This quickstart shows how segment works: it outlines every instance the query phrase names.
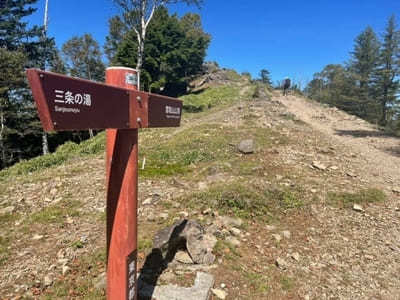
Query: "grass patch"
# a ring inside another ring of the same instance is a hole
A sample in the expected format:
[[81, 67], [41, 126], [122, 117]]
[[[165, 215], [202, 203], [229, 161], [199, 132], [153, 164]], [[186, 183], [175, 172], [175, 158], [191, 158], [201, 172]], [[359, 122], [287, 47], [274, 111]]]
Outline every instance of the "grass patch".
[[268, 292], [269, 288], [268, 284], [267, 283], [267, 278], [261, 274], [257, 273], [249, 272], [243, 272], [243, 276], [251, 287], [258, 293], [262, 294]]
[[[195, 164], [209, 162], [222, 159], [226, 159], [232, 151], [229, 144], [235, 136], [235, 132], [233, 128], [228, 127], [223, 129], [216, 125], [202, 125], [182, 131], [171, 138], [162, 140], [159, 136], [155, 136], [144, 141], [140, 155], [140, 161], [144, 155], [146, 158], [146, 165], [144, 170], [139, 170], [139, 174], [145, 177], [168, 176], [184, 174], [190, 172], [190, 166]], [[153, 140], [157, 140], [156, 144]]]
[[8, 214], [4, 214], [0, 215], [0, 225], [3, 226], [4, 226], [9, 223], [14, 222], [18, 219], [18, 214], [14, 213], [6, 213]]
[[84, 256], [73, 262], [71, 266], [71, 272], [61, 279], [54, 282], [54, 285], [48, 288], [41, 297], [41, 299], [81, 299], [94, 300], [105, 299], [105, 292], [102, 290], [97, 290], [94, 286], [96, 279], [101, 273], [105, 271], [106, 251], [104, 247], [91, 254]]
[[226, 241], [220, 240], [218, 240], [213, 250], [214, 254], [221, 257], [225, 257], [230, 260], [236, 259], [237, 257], [241, 257], [241, 255], [235, 247], [230, 243]]
[[141, 238], [140, 238], [138, 242], [138, 249], [140, 252], [144, 252], [148, 250], [152, 249], [153, 245], [153, 243], [151, 239]]
[[7, 237], [0, 236], [0, 265], [1, 265], [6, 262], [9, 254], [8, 248], [10, 244], [10, 239], [11, 238]]
[[303, 192], [299, 189], [285, 190], [280, 190], [276, 189], [270, 190], [249, 184], [245, 185], [241, 182], [234, 182], [226, 184], [219, 184], [212, 186], [207, 191], [197, 192], [181, 200], [182, 203], [186, 203], [191, 207], [197, 207], [201, 205], [203, 209], [211, 207], [223, 214], [234, 215], [238, 217], [246, 219], [255, 218], [262, 218], [266, 221], [276, 212], [286, 211], [292, 209], [297, 209], [303, 206]]
[[289, 290], [293, 289], [295, 283], [293, 279], [289, 277], [286, 276], [282, 276], [280, 280], [280, 282], [282, 289], [286, 291], [291, 291]]
[[68, 142], [58, 147], [56, 152], [38, 157], [28, 160], [19, 162], [11, 167], [0, 171], [0, 180], [4, 180], [4, 179], [19, 175], [24, 175], [54, 166], [60, 165], [70, 159], [87, 155], [94, 155], [103, 152], [105, 148], [105, 133], [101, 132], [95, 137], [78, 144], [72, 142]]
[[240, 98], [239, 92], [240, 88], [236, 86], [228, 85], [230, 86], [222, 86], [205, 89], [205, 90], [197, 94], [192, 94], [181, 97], [181, 100], [183, 100], [183, 109], [187, 112], [200, 112], [222, 104], [231, 103]]
[[355, 193], [341, 192], [343, 193], [329, 192], [327, 196], [328, 203], [334, 206], [344, 208], [351, 208], [355, 204], [365, 204], [378, 202], [382, 202], [386, 200], [386, 196], [384, 192], [378, 189], [374, 188], [367, 189], [361, 190]]
[[[146, 164], [144, 170], [139, 170], [140, 176], [149, 177], [181, 175], [191, 172], [192, 166], [206, 163], [215, 162], [221, 163], [226, 162], [234, 162], [235, 166], [242, 166], [246, 173], [250, 175], [253, 168], [259, 166], [259, 162], [249, 162], [249, 158], [241, 158], [238, 160], [236, 154], [238, 154], [235, 146], [244, 136], [251, 137], [255, 140], [257, 147], [263, 150], [268, 148], [271, 145], [287, 143], [287, 139], [282, 138], [276, 133], [269, 129], [255, 127], [251, 128], [246, 127], [236, 128], [229, 126], [222, 126], [218, 124], [207, 124], [193, 127], [182, 131], [172, 136], [165, 137], [164, 134], [153, 131], [145, 131], [140, 153], [140, 162], [146, 156]], [[243, 165], [248, 164], [249, 168]]]
[[32, 214], [29, 218], [27, 222], [30, 224], [40, 223], [41, 224], [62, 224], [66, 216], [75, 217], [81, 216], [77, 209], [81, 204], [77, 201], [66, 201], [60, 204], [49, 206], [37, 212]]

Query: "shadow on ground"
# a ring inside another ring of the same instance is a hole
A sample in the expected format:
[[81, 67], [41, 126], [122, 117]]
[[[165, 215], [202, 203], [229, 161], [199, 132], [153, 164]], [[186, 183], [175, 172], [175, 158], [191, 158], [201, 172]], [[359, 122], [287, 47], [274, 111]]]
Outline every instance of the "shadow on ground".
[[154, 248], [151, 253], [147, 256], [143, 266], [140, 271], [140, 274], [138, 278], [138, 286], [139, 294], [138, 299], [143, 300], [151, 300], [154, 293], [154, 290], [160, 277], [164, 270], [168, 269], [168, 264], [173, 260], [177, 252], [185, 247], [185, 241], [179, 238], [186, 225], [187, 221], [183, 221], [180, 225], [175, 227], [171, 235], [170, 239], [168, 243], [168, 249], [164, 249], [164, 251], [158, 248]]
[[400, 157], [400, 145], [396, 147], [389, 147], [384, 149], [385, 151], [386, 152], [394, 156], [399, 157]]
[[386, 138], [392, 137], [390, 138], [396, 137], [396, 136], [386, 133], [382, 131], [376, 130], [336, 130], [336, 134], [342, 136], [352, 136], [357, 138], [372, 137], [388, 137]]

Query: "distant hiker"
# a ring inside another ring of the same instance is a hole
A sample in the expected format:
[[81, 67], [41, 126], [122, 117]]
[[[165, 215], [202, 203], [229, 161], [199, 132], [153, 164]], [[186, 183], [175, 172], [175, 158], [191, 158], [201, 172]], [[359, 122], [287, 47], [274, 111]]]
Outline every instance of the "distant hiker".
[[287, 77], [285, 77], [283, 84], [283, 94], [285, 97], [288, 93], [288, 91], [291, 85], [291, 80]]

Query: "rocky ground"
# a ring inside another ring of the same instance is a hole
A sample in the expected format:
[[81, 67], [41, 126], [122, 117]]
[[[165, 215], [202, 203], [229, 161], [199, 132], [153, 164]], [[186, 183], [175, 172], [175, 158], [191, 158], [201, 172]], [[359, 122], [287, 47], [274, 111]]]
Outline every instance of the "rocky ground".
[[[212, 274], [213, 289], [209, 293], [211, 299], [400, 299], [400, 185], [400, 139], [387, 136], [363, 121], [332, 108], [325, 107], [294, 95], [284, 98], [275, 93], [270, 100], [262, 93], [259, 98], [238, 102], [200, 114], [186, 116], [181, 127], [160, 133], [144, 133], [141, 142], [154, 143], [160, 139], [160, 134], [173, 140], [186, 132], [197, 139], [211, 142], [199, 150], [210, 160], [191, 163], [190, 172], [168, 176], [141, 177], [139, 185], [139, 266], [143, 266], [152, 252], [154, 235], [160, 230], [182, 219], [196, 220], [215, 240], [213, 250], [214, 260], [205, 264], [193, 264], [193, 259], [184, 247], [166, 267], [153, 266], [142, 268], [141, 274], [148, 274], [154, 284], [154, 273], [158, 285], [173, 284], [189, 288], [195, 285], [196, 275]], [[105, 257], [105, 214], [104, 161], [102, 156], [79, 159], [26, 176], [9, 179], [0, 183], [0, 242], [0, 299], [104, 299]], [[213, 142], [225, 137], [214, 149]]]

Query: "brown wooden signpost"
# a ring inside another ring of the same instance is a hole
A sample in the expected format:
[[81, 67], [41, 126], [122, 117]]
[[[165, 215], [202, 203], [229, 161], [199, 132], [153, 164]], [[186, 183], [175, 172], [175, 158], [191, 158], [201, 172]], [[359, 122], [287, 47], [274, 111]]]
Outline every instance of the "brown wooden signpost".
[[137, 219], [138, 163], [138, 128], [171, 127], [180, 126], [180, 122], [182, 110], [182, 102], [176, 99], [149, 93], [139, 92], [136, 87], [136, 73], [134, 69], [119, 67], [107, 68], [106, 75], [106, 84], [97, 83], [81, 79], [33, 69], [27, 71], [28, 78], [43, 127], [47, 131], [83, 130], [88, 129], [107, 129], [106, 161], [107, 189], [107, 298], [111, 300], [136, 300], [138, 292], [137, 287]]

